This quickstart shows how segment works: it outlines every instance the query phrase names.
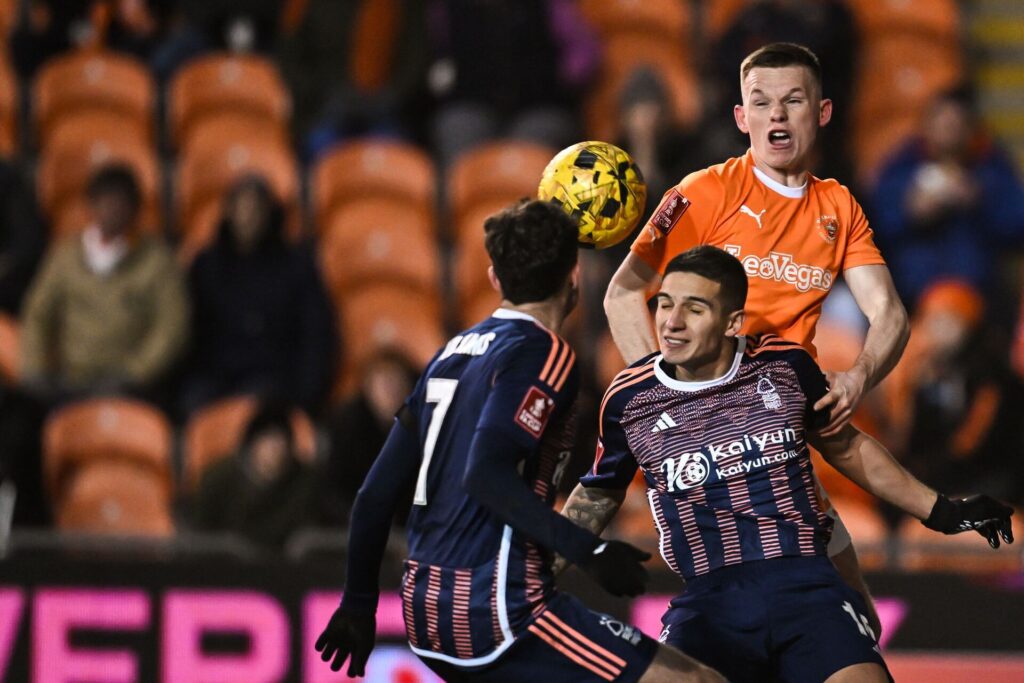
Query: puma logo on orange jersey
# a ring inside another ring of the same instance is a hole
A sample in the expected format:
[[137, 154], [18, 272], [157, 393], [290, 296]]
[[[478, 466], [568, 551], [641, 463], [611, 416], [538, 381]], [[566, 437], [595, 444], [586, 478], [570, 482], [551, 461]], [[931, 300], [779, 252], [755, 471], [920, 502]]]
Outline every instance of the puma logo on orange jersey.
[[793, 285], [799, 292], [806, 292], [813, 288], [828, 292], [833, 282], [833, 273], [823, 268], [796, 263], [792, 255], [773, 251], [766, 258], [751, 254], [742, 257], [742, 246], [726, 244], [723, 249], [740, 260], [748, 277], [757, 277], [767, 280], [781, 281]]
[[740, 206], [739, 211], [741, 213], [749, 216], [753, 218], [757, 223], [759, 229], [763, 228], [762, 227], [762, 217], [765, 213], [767, 209], [762, 209], [759, 213], [755, 213], [749, 208], [745, 204]]

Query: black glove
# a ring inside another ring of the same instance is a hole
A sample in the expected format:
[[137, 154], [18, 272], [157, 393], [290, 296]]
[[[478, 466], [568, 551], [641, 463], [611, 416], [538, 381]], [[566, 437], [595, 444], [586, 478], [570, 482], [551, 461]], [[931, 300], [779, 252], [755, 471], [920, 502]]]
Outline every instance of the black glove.
[[605, 590], [613, 595], [634, 597], [644, 592], [648, 578], [648, 574], [642, 563], [650, 559], [651, 555], [627, 543], [612, 540], [601, 542], [587, 559], [579, 563], [579, 567]]
[[339, 671], [346, 659], [352, 655], [347, 674], [351, 678], [364, 676], [366, 663], [375, 643], [376, 627], [374, 614], [358, 614], [346, 611], [339, 607], [332, 616], [328, 624], [315, 643], [315, 649], [320, 652], [323, 661], [330, 661], [333, 655], [332, 670]]
[[963, 499], [950, 499], [940, 493], [929, 517], [922, 522], [928, 528], [947, 534], [954, 534], [974, 529], [987, 539], [993, 550], [1000, 546], [999, 536], [1008, 544], [1013, 542], [1011, 523], [1013, 509], [986, 495], [976, 495]]

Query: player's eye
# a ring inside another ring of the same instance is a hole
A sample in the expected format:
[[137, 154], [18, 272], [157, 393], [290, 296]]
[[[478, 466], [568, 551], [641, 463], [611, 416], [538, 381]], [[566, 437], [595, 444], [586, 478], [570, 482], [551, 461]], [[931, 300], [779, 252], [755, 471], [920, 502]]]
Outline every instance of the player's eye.
[[700, 315], [704, 313], [704, 309], [699, 307], [690, 307], [690, 312], [696, 315]]

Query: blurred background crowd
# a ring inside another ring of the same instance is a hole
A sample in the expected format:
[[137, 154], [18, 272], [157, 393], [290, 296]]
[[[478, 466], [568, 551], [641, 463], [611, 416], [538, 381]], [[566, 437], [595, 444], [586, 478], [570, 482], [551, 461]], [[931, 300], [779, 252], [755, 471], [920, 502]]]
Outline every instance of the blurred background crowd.
[[[805, 43], [819, 55], [835, 113], [821, 140], [816, 173], [850, 185], [865, 209], [913, 321], [913, 336], [902, 363], [865, 402], [856, 420], [922, 479], [950, 493], [980, 489], [1024, 506], [1024, 326], [1020, 324], [1024, 230], [1024, 5], [991, 0], [0, 0], [0, 479], [0, 534], [13, 527], [165, 538], [192, 532], [231, 533], [272, 552], [317, 535], [339, 540], [355, 493], [422, 366], [447, 337], [493, 311], [499, 300], [487, 282], [482, 219], [506, 204], [535, 192], [541, 169], [559, 148], [586, 138], [615, 141], [635, 157], [649, 183], [648, 210], [685, 174], [744, 152], [745, 141], [733, 124], [740, 60], [758, 46], [778, 39]], [[1012, 550], [964, 561], [944, 544], [942, 553], [918, 552], [927, 530], [885, 508], [820, 465], [823, 479], [871, 567], [1019, 567]], [[584, 471], [592, 459], [596, 401], [622, 363], [608, 334], [600, 300], [626, 246], [582, 254], [585, 296], [569, 330], [584, 372], [582, 435], [571, 473]], [[824, 368], [839, 370], [854, 362], [866, 325], [841, 284], [832, 291], [816, 338]], [[655, 544], [648, 510], [640, 503], [618, 519], [616, 532], [650, 548]]]

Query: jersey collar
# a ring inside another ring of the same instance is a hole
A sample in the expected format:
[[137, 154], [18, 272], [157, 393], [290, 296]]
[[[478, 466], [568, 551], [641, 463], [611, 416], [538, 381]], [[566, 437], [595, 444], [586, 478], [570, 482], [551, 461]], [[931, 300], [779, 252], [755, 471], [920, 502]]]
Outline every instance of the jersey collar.
[[[789, 187], [773, 179], [766, 174], [754, 165], [750, 166], [757, 179], [759, 180], [771, 190], [785, 197], [793, 199], [798, 199], [805, 196], [808, 188], [808, 181], [805, 177], [805, 181], [800, 187]], [[752, 165], [754, 160], [751, 160]]]
[[694, 392], [726, 383], [735, 377], [739, 369], [744, 353], [747, 341], [745, 336], [739, 336], [737, 347], [731, 367], [722, 377], [700, 382], [687, 382], [676, 379], [665, 371], [662, 366], [663, 357], [660, 353], [655, 359], [654, 366], [656, 376], [661, 383], [670, 389], [687, 392]]
[[543, 326], [537, 319], [530, 315], [522, 312], [503, 308], [498, 308], [492, 313], [492, 317], [503, 319], [512, 319], [529, 321], [539, 325]]

